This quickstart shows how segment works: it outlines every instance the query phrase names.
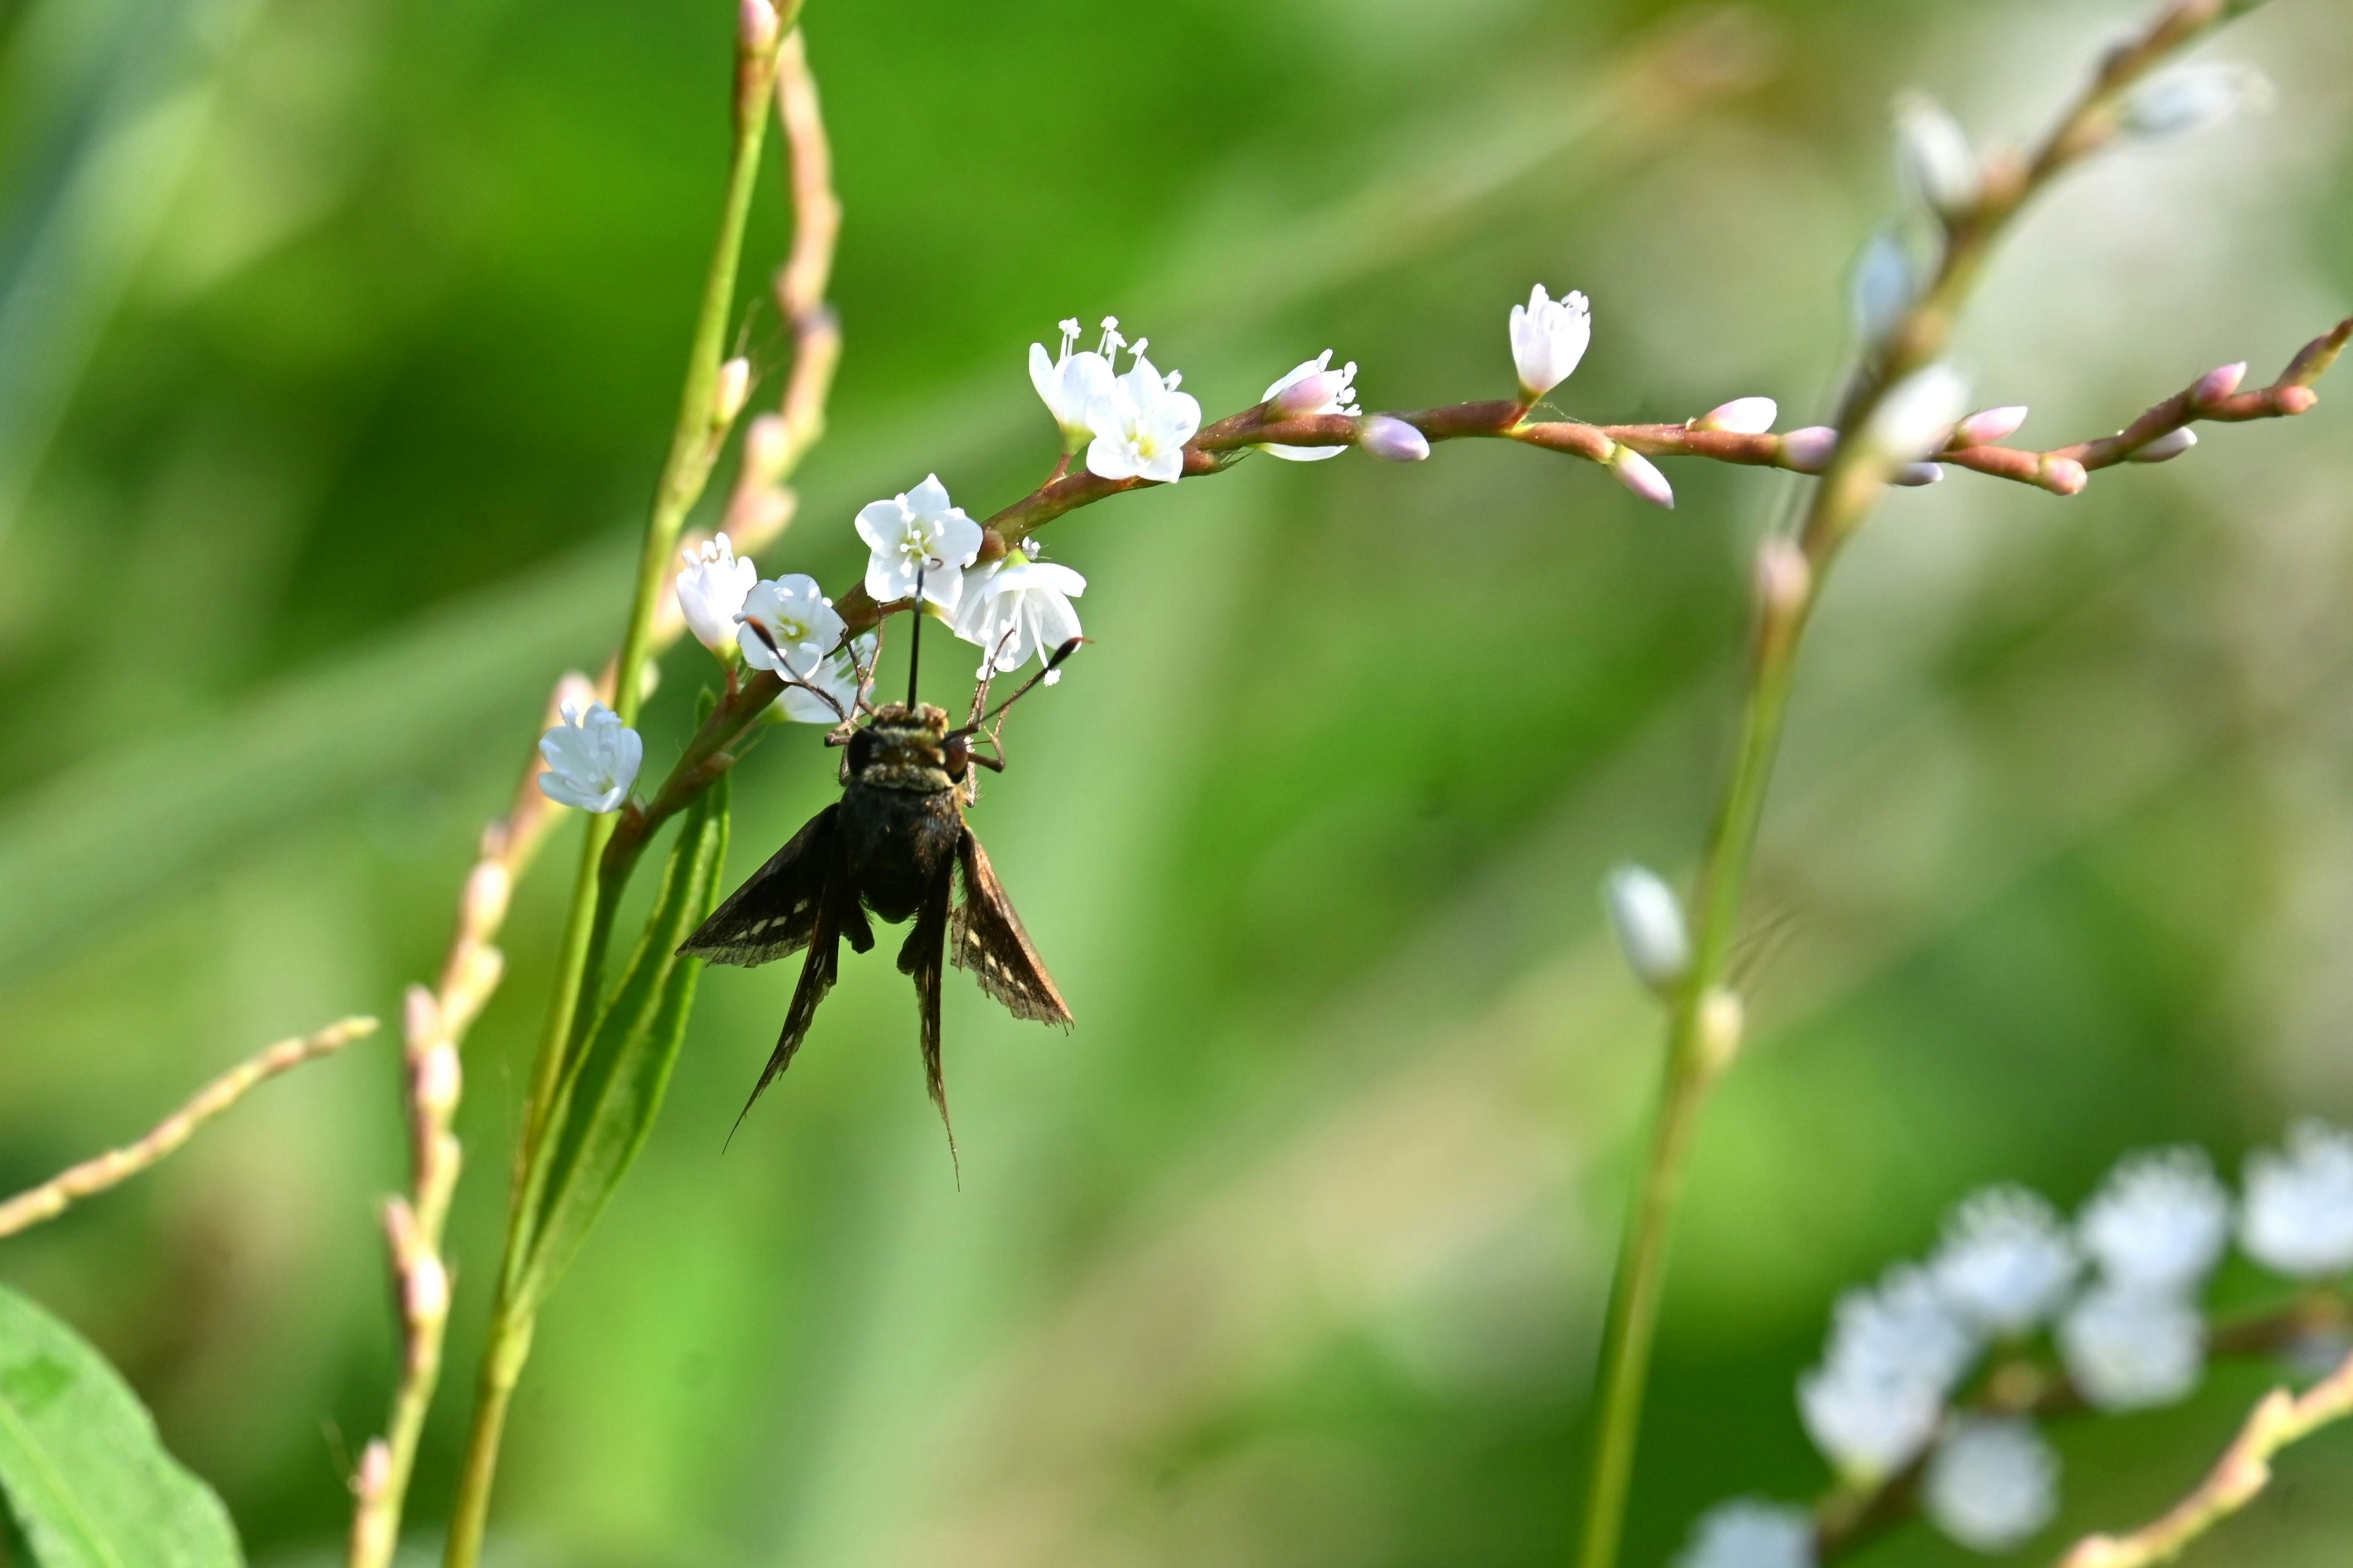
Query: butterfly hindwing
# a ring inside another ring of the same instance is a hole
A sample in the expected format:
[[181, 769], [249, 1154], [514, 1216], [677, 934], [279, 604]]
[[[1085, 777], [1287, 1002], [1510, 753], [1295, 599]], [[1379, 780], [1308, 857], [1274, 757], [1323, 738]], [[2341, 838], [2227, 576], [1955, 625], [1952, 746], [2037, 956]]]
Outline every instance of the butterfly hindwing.
[[947, 1128], [952, 1155], [955, 1145], [944, 1089], [942, 1048], [942, 984], [954, 863], [943, 860], [924, 898], [912, 930], [898, 956], [898, 968], [913, 978], [919, 1007], [919, 1044], [929, 1094]]
[[787, 956], [811, 943], [839, 847], [839, 804], [827, 805], [712, 913], [678, 951], [713, 963], [752, 967]]
[[962, 832], [958, 857], [963, 880], [963, 895], [952, 920], [952, 957], [956, 966], [971, 973], [981, 988], [1019, 1018], [1069, 1026], [1072, 1016], [1032, 944], [976, 836], [967, 828]]

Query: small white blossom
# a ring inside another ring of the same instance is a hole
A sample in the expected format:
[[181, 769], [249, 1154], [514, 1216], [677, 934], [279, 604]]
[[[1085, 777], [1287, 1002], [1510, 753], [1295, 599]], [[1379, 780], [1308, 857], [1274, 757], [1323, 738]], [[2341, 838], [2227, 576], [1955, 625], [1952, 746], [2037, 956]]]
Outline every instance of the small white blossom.
[[1164, 376], [1145, 356], [1146, 340], [1137, 340], [1132, 367], [1090, 402], [1087, 417], [1092, 437], [1087, 448], [1086, 468], [1098, 477], [1114, 480], [1136, 479], [1171, 484], [1181, 479], [1185, 445], [1199, 428], [1201, 413], [1198, 401], [1179, 389], [1182, 374], [1172, 372]]
[[1654, 873], [1642, 867], [1630, 864], [1615, 868], [1604, 881], [1604, 901], [1610, 923], [1630, 969], [1646, 986], [1663, 991], [1680, 983], [1689, 970], [1692, 954], [1682, 906], [1672, 889]]
[[1968, 1324], [1951, 1311], [1927, 1269], [1900, 1264], [1887, 1270], [1874, 1288], [1851, 1289], [1842, 1295], [1835, 1309], [1828, 1359], [1877, 1368], [1894, 1375], [1913, 1377], [1947, 1393], [1974, 1363], [1981, 1344]]
[[1978, 161], [1965, 132], [1953, 116], [1933, 99], [1917, 91], [1900, 94], [1894, 108], [1899, 176], [1906, 187], [1936, 213], [1947, 216], [1963, 211], [1976, 200], [1979, 183]]
[[2187, 1294], [2198, 1290], [2219, 1259], [2230, 1236], [2231, 1201], [2204, 1152], [2191, 1146], [2133, 1153], [2118, 1163], [2078, 1215], [2077, 1231], [2084, 1248], [2098, 1262], [2104, 1279], [2116, 1285], [2148, 1293]]
[[2158, 139], [2206, 129], [2245, 110], [2267, 110], [2276, 96], [2272, 83], [2262, 71], [2242, 62], [2197, 62], [2171, 68], [2147, 80], [2127, 95], [2119, 112], [2119, 124], [2127, 133], [2146, 139]]
[[547, 769], [538, 775], [539, 789], [549, 799], [598, 815], [614, 811], [624, 802], [642, 763], [642, 738], [602, 703], [593, 703], [584, 711], [568, 702], [562, 710], [563, 722], [544, 732], [538, 745]]
[[951, 625], [956, 636], [980, 647], [985, 653], [980, 676], [1004, 672], [1017, 668], [1034, 656], [1048, 657], [1066, 641], [1081, 635], [1080, 621], [1071, 600], [1084, 594], [1085, 581], [1079, 574], [1060, 564], [1031, 561], [1018, 549], [973, 574], [965, 585], [963, 601]]
[[913, 595], [920, 574], [925, 600], [953, 613], [960, 597], [963, 572], [975, 559], [984, 539], [981, 528], [955, 505], [934, 474], [908, 492], [866, 505], [856, 516], [856, 529], [871, 551], [864, 579], [865, 591], [879, 604], [889, 605]]
[[2019, 1186], [2000, 1186], [1973, 1194], [1947, 1216], [1943, 1240], [1928, 1267], [1947, 1306], [1988, 1333], [2007, 1336], [2021, 1335], [2049, 1319], [2063, 1304], [2079, 1271], [2080, 1258], [2058, 1213], [2041, 1196]]
[[1850, 283], [1850, 304], [1858, 333], [1865, 344], [1878, 344], [1887, 337], [1912, 305], [1918, 287], [1915, 265], [1900, 234], [1891, 229], [1879, 232], [1869, 241], [1858, 258]]
[[1029, 372], [1033, 385], [1057, 423], [1066, 453], [1076, 451], [1092, 437], [1087, 412], [1096, 398], [1108, 393], [1114, 375], [1108, 357], [1118, 346], [1117, 318], [1105, 317], [1100, 351], [1072, 351], [1081, 329], [1076, 318], [1060, 321], [1061, 340], [1059, 353], [1050, 359], [1043, 344], [1033, 342], [1029, 352]]
[[[1278, 405], [1275, 413], [1285, 418], [1361, 414], [1361, 408], [1354, 402], [1356, 363], [1349, 362], [1338, 372], [1328, 368], [1334, 352], [1326, 348], [1314, 360], [1303, 362], [1267, 388], [1263, 401]], [[1345, 446], [1310, 447], [1263, 444], [1258, 448], [1273, 456], [1292, 461], [1316, 461], [1336, 457], [1345, 450]]]
[[878, 641], [871, 632], [854, 640], [851, 647], [827, 657], [816, 668], [796, 678], [802, 684], [787, 685], [776, 702], [779, 712], [789, 721], [834, 725], [856, 716], [860, 668], [871, 660]]
[[1748, 396], [1732, 400], [1712, 410], [1694, 422], [1694, 428], [1746, 434], [1761, 434], [1770, 431], [1778, 417], [1778, 405], [1774, 399], [1762, 396]]
[[2245, 1174], [2240, 1240], [2249, 1254], [2267, 1268], [2296, 1279], [2322, 1279], [2353, 1270], [2353, 1134], [2307, 1120], [2290, 1129], [2285, 1152], [2260, 1151], [2248, 1159]]
[[1816, 1568], [1815, 1527], [1812, 1516], [1806, 1510], [1745, 1497], [1716, 1505], [1695, 1523], [1689, 1542], [1674, 1561], [1674, 1568]]
[[[846, 626], [813, 577], [796, 573], [775, 580], [758, 582], [749, 591], [736, 617], [739, 644], [745, 662], [754, 668], [776, 671], [806, 679], [839, 642]], [[754, 626], [767, 633], [765, 640]]]
[[1525, 399], [1531, 404], [1573, 374], [1590, 342], [1589, 304], [1584, 293], [1571, 290], [1557, 300], [1549, 299], [1543, 285], [1535, 286], [1525, 305], [1515, 304], [1510, 311], [1509, 332], [1514, 364]]
[[1820, 1451], [1850, 1480], [1866, 1484], [1883, 1479], [1910, 1462], [1932, 1438], [1943, 1414], [1943, 1394], [1930, 1384], [1835, 1359], [1801, 1375], [1798, 1389], [1800, 1412], [1807, 1431]]
[[2058, 1499], [2059, 1459], [2031, 1424], [2016, 1418], [1967, 1418], [1955, 1422], [1939, 1442], [1924, 1475], [1923, 1503], [1936, 1527], [1962, 1545], [1989, 1554], [2009, 1552], [2042, 1530], [2055, 1515]]
[[1869, 434], [1873, 442], [1900, 464], [1925, 457], [1944, 447], [1967, 405], [1969, 390], [1968, 379], [1949, 365], [1939, 363], [1910, 374], [1887, 391], [1870, 418]]
[[746, 598], [758, 578], [753, 561], [734, 556], [728, 535], [723, 531], [698, 548], [682, 552], [684, 566], [676, 577], [674, 592], [686, 625], [697, 640], [712, 652], [727, 655], [736, 647], [739, 619]]
[[2173, 1403], [2194, 1389], [2204, 1365], [2204, 1323], [2197, 1311], [2170, 1295], [2105, 1285], [2085, 1295], [2061, 1321], [2057, 1338], [2063, 1359], [2076, 1386], [2094, 1405], [2105, 1410], [2131, 1410]]

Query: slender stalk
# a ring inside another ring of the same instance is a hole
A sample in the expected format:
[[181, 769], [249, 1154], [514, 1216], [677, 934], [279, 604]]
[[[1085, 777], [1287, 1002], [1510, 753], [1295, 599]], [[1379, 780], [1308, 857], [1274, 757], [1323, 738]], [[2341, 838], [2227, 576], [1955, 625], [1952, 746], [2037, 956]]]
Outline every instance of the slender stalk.
[[[610, 901], [599, 868], [616, 818], [598, 815], [588, 822], [515, 1163], [504, 1263], [478, 1377], [477, 1401], [445, 1552], [445, 1568], [473, 1568], [480, 1557], [507, 1411], [529, 1355], [537, 1304], [522, 1292], [519, 1269], [531, 1238], [530, 1197], [572, 1040], [591, 1002], [598, 934], [610, 927]], [[645, 670], [673, 553], [686, 515], [701, 495], [737, 410], [717, 406], [715, 396], [743, 243], [778, 68], [779, 42], [775, 33], [739, 39], [733, 146], [725, 202], [690, 352], [676, 427], [641, 548], [631, 610], [611, 672], [611, 706], [626, 721], [634, 718], [642, 700]]]
[[1863, 433], [1891, 388], [1942, 354], [1957, 317], [1999, 237], [2023, 205], [2054, 178], [2114, 137], [2120, 96], [2157, 64], [2237, 9], [2221, 0], [2174, 0], [2141, 36], [2115, 50], [2030, 162], [1989, 158], [1977, 204], [1950, 222], [1936, 271], [1883, 342], [1870, 346], [1839, 410], [1839, 446], [1810, 500], [1795, 556], [1773, 541], [1761, 559], [1756, 653], [1742, 710], [1739, 748], [1704, 853], [1690, 913], [1694, 929], [1693, 967], [1670, 1012], [1661, 1101], [1652, 1121], [1641, 1177], [1631, 1194], [1602, 1343], [1583, 1530], [1577, 1556], [1580, 1568], [1614, 1568], [1620, 1551], [1672, 1229], [1698, 1113], [1722, 1057], [1703, 1048], [1708, 998], [1723, 982], [1782, 731], [1796, 658], [1816, 585], [1877, 503], [1894, 464]]

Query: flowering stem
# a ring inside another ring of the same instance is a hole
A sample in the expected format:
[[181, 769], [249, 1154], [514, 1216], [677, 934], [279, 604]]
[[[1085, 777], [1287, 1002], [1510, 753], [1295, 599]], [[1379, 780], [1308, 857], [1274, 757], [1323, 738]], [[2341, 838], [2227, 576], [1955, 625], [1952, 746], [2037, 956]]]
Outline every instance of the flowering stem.
[[1786, 712], [1797, 654], [1814, 594], [1846, 539], [1867, 519], [1888, 481], [1892, 462], [1868, 440], [1857, 439], [1894, 384], [1936, 360], [1994, 243], [2024, 204], [2060, 174], [2114, 137], [2119, 97], [2141, 76], [2235, 9], [2223, 0], [2174, 0], [2141, 37], [2114, 50], [2030, 163], [1989, 160], [1978, 201], [1951, 221], [1937, 271], [1901, 320], [1857, 369], [1838, 415], [1840, 439], [1810, 500], [1793, 557], [1780, 542], [1768, 542], [1760, 561], [1755, 649], [1740, 723], [1739, 750], [1715, 817], [1692, 899], [1694, 963], [1671, 1009], [1662, 1095], [1640, 1181], [1632, 1193], [1602, 1343], [1579, 1568], [1614, 1568], [1619, 1553], [1672, 1226], [1700, 1104], [1715, 1072], [1700, 1038], [1705, 999], [1724, 978]]
[[[476, 1408], [445, 1551], [445, 1568], [472, 1568], [479, 1559], [507, 1409], [528, 1357], [538, 1305], [522, 1289], [520, 1264], [531, 1242], [529, 1196], [577, 1021], [587, 1010], [600, 935], [610, 929], [613, 902], [599, 868], [615, 819], [595, 815], [588, 821], [514, 1166], [503, 1268], [479, 1373]], [[707, 274], [673, 437], [644, 537], [632, 605], [611, 674], [611, 706], [626, 723], [637, 714], [669, 568], [685, 517], [704, 489], [734, 414], [717, 405], [715, 393], [744, 237], [779, 65], [777, 33], [739, 38], [730, 173], [722, 221]], [[799, 6], [784, 5], [778, 28], [789, 31]]]

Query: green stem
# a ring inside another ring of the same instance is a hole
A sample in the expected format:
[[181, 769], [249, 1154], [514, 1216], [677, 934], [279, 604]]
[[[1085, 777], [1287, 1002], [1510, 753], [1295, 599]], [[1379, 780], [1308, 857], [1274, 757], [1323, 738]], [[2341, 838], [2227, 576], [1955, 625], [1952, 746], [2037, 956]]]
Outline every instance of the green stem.
[[[593, 1004], [599, 949], [609, 929], [622, 879], [603, 879], [598, 871], [617, 819], [608, 814], [589, 818], [516, 1158], [501, 1276], [480, 1366], [475, 1411], [444, 1557], [444, 1568], [475, 1568], [480, 1552], [507, 1410], [529, 1355], [537, 1303], [523, 1292], [517, 1262], [528, 1250], [537, 1169], [555, 1115], [555, 1099], [580, 1022]], [[715, 410], [714, 395], [778, 62], [774, 42], [762, 50], [738, 49], [733, 151], [723, 221], [706, 277], [674, 434], [641, 548], [631, 610], [613, 671], [612, 707], [628, 722], [638, 712], [654, 616], [685, 517], [702, 492], [733, 418]]]

